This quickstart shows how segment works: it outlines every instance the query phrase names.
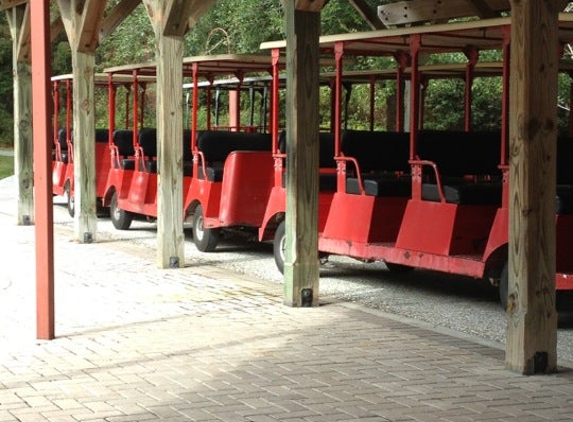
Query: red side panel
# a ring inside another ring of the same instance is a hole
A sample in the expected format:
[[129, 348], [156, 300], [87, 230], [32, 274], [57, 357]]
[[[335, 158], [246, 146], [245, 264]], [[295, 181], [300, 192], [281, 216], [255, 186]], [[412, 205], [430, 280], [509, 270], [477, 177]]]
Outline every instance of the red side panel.
[[411, 250], [442, 255], [448, 255], [450, 248], [454, 225], [457, 205], [453, 204], [442, 203], [426, 201], [410, 200], [408, 203], [399, 234], [397, 240], [396, 247]]
[[64, 191], [64, 186], [66, 173], [68, 165], [66, 163], [59, 161], [54, 161], [53, 164], [52, 178], [53, 190], [53, 194], [58, 195], [63, 195]]
[[561, 214], [556, 216], [556, 271], [559, 273], [569, 273], [570, 275], [569, 283], [570, 289], [573, 289], [573, 215], [563, 215]]
[[334, 196], [330, 207], [330, 211], [324, 229], [323, 238], [336, 239], [345, 242], [373, 243], [380, 242], [395, 242], [406, 204], [406, 198], [377, 197], [342, 193], [338, 192]]
[[107, 143], [95, 143], [95, 159], [96, 195], [97, 198], [101, 198], [105, 195], [106, 184], [108, 176], [109, 171], [111, 167], [111, 156], [109, 147]]
[[261, 227], [268, 201], [272, 190], [274, 173], [274, 163], [270, 152], [235, 151], [228, 156], [225, 162], [220, 202], [220, 209], [219, 220], [222, 227], [228, 226], [241, 225], [253, 227]]

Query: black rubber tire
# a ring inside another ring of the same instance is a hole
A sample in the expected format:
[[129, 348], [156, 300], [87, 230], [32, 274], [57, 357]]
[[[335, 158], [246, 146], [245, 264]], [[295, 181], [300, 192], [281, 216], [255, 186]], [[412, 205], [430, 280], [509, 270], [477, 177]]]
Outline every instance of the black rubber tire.
[[129, 229], [133, 219], [133, 213], [123, 210], [119, 208], [118, 203], [117, 192], [114, 192], [111, 199], [110, 204], [110, 218], [115, 228], [119, 230], [125, 230]]
[[204, 229], [204, 215], [202, 206], [198, 205], [194, 212], [193, 221], [193, 241], [199, 251], [204, 252], [213, 252], [216, 248], [219, 242], [220, 236], [220, 229], [216, 228], [212, 229]]
[[389, 271], [395, 274], [402, 274], [410, 272], [415, 269], [414, 268], [414, 267], [406, 265], [400, 264], [395, 263], [385, 262], [385, 264]]
[[285, 223], [283, 220], [276, 229], [273, 244], [273, 250], [275, 262], [277, 267], [281, 274], [284, 274], [285, 250], [286, 236], [285, 227]]
[[69, 215], [73, 218], [75, 214], [75, 201], [73, 195], [71, 195], [70, 190], [70, 182], [68, 181], [65, 186], [64, 189], [65, 194], [67, 202], [67, 208]]
[[499, 296], [500, 302], [504, 310], [507, 310], [508, 300], [509, 275], [508, 272], [508, 261], [506, 261], [504, 265], [500, 275], [499, 290]]

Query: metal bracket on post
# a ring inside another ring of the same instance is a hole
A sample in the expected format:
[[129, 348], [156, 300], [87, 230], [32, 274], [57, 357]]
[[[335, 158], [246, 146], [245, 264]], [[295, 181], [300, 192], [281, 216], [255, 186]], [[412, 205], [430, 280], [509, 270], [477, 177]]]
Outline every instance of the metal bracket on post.
[[313, 290], [310, 288], [306, 288], [301, 290], [301, 306], [304, 307], [311, 307], [313, 302]]

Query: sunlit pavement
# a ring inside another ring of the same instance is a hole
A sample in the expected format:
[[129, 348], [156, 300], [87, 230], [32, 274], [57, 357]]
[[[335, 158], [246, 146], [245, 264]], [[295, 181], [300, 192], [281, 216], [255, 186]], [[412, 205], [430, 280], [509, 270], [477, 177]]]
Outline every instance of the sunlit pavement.
[[564, 368], [556, 375], [523, 377], [505, 369], [503, 351], [471, 339], [351, 304], [325, 299], [321, 307], [294, 309], [282, 305], [282, 286], [189, 258], [185, 268], [174, 270], [156, 269], [154, 249], [129, 240], [130, 233], [121, 232], [121, 238], [103, 237], [93, 244], [77, 244], [71, 240], [71, 227], [55, 220], [56, 340], [35, 341], [35, 227], [15, 226], [13, 181], [0, 181], [0, 318], [0, 422], [11, 421], [260, 421], [481, 421], [485, 420], [552, 421], [573, 420], [573, 371]]

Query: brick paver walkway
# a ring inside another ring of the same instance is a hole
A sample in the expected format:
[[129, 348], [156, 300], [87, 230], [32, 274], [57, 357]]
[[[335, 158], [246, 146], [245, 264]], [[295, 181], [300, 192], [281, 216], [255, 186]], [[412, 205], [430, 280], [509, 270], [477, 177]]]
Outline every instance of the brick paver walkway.
[[56, 262], [57, 340], [35, 341], [34, 300], [35, 290], [34, 227], [17, 227], [4, 203], [0, 208], [0, 319], [0, 422], [27, 421], [80, 422], [95, 421], [123, 422], [134, 421], [342, 421], [573, 421], [573, 372], [567, 369], [550, 376], [525, 377], [505, 370], [503, 351], [352, 305], [325, 300], [320, 308], [292, 309], [282, 305], [281, 286], [193, 262], [179, 270], [160, 270], [155, 267], [155, 251], [125, 240], [105, 240], [89, 245], [74, 244], [68, 228], [56, 225]]

